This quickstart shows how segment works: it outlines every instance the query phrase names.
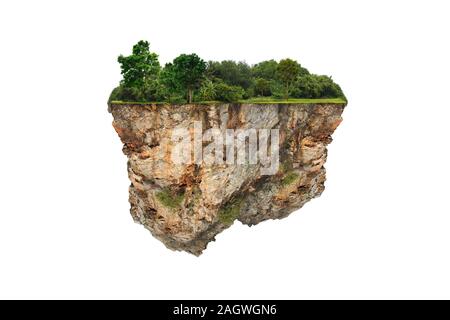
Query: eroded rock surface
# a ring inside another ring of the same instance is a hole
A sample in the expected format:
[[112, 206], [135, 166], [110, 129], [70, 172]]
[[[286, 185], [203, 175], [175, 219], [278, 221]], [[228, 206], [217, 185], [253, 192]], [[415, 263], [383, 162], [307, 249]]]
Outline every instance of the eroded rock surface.
[[[109, 106], [114, 118], [113, 125], [124, 145], [123, 151], [128, 158], [128, 174], [130, 179], [129, 198], [133, 218], [148, 229], [170, 249], [186, 251], [199, 256], [218, 233], [231, 226], [236, 219], [247, 225], [254, 225], [265, 220], [283, 218], [301, 207], [308, 201], [320, 195], [324, 191], [325, 171], [324, 165], [327, 155], [326, 145], [332, 141], [331, 135], [342, 120], [341, 115], [345, 106], [341, 104], [269, 104], [161, 105], [114, 104]], [[195, 121], [201, 121], [202, 129], [219, 128], [223, 133], [227, 129], [279, 129], [279, 167], [275, 175], [261, 175], [261, 164], [217, 164], [173, 163], [171, 156], [175, 143], [172, 138], [174, 128], [180, 127], [193, 128]]]

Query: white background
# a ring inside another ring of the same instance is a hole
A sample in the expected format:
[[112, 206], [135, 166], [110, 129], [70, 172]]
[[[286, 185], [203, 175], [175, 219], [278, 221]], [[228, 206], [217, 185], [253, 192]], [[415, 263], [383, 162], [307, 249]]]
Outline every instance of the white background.
[[[448, 1], [151, 1], [2, 1], [0, 5], [0, 138], [0, 298], [404, 298], [450, 298], [449, 121], [450, 112], [449, 77], [450, 73], [448, 32], [450, 26]], [[342, 125], [338, 128], [329, 149], [326, 189], [322, 196], [284, 220], [267, 222], [250, 229], [238, 223], [218, 236], [200, 258], [168, 250], [140, 225], [134, 224], [129, 213], [126, 158], [121, 151], [122, 146], [111, 125], [112, 117], [107, 112], [106, 101], [111, 90], [120, 81], [120, 70], [116, 59], [119, 54], [129, 54], [132, 44], [146, 38], [164, 63], [183, 53], [195, 52], [205, 59], [235, 59], [255, 63], [265, 59], [290, 57], [298, 60], [312, 72], [331, 75], [341, 85], [349, 100]]]

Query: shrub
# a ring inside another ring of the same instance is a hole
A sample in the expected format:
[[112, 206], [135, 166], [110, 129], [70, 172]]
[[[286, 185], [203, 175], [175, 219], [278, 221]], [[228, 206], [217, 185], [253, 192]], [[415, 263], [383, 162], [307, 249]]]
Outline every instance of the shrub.
[[162, 84], [158, 81], [154, 80], [150, 82], [143, 88], [131, 87], [127, 87], [123, 84], [113, 89], [107, 102], [116, 101], [146, 102], [163, 101], [168, 99], [169, 95], [167, 88]]
[[113, 101], [115, 100], [122, 101], [126, 101], [141, 102], [146, 101], [145, 95], [138, 89], [134, 87], [125, 87], [124, 85], [120, 85], [120, 86], [115, 88], [112, 92], [110, 96], [109, 101]]
[[216, 87], [212, 81], [210, 80], [205, 80], [202, 84], [199, 90], [199, 100], [204, 101], [211, 101], [216, 99]]
[[344, 97], [343, 93], [339, 85], [334, 82], [331, 77], [325, 76], [318, 76], [318, 78], [321, 88], [321, 97], [325, 98], [340, 97]]
[[108, 104], [112, 102], [112, 101], [116, 101], [120, 100], [119, 97], [120, 86], [119, 86], [115, 88], [114, 88], [110, 94], [109, 98], [108, 99]]
[[328, 76], [309, 74], [310, 75], [305, 75], [298, 78], [294, 87], [292, 91], [292, 96], [298, 98], [336, 98], [340, 97], [345, 98], [343, 93], [340, 87]]
[[242, 99], [244, 95], [245, 92], [243, 88], [238, 86], [231, 86], [226, 84], [222, 82], [218, 82], [215, 84], [216, 96], [216, 100], [218, 100], [228, 102], [236, 102]]

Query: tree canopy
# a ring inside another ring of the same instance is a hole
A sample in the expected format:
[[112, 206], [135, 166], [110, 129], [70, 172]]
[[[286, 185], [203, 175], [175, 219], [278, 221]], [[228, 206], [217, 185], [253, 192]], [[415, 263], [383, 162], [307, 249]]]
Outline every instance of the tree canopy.
[[204, 78], [204, 74], [206, 70], [206, 63], [200, 58], [195, 54], [182, 54], [174, 59], [173, 63], [168, 66], [173, 74], [173, 78], [176, 83], [183, 88], [187, 89], [187, 95], [188, 103], [192, 103], [193, 99], [193, 91], [199, 87], [201, 83]]
[[150, 81], [156, 79], [160, 70], [160, 65], [158, 59], [158, 54], [150, 52], [150, 44], [146, 41], [140, 41], [133, 46], [132, 54], [128, 56], [119, 55], [118, 60], [121, 66], [121, 72], [123, 76], [122, 83], [127, 87], [133, 87], [137, 88], [145, 86]]
[[150, 51], [150, 44], [146, 41], [140, 41], [132, 47], [132, 54], [128, 56], [119, 55], [118, 59], [123, 77], [118, 87], [114, 89], [110, 96], [110, 101], [117, 100], [123, 101], [152, 102], [191, 103], [197, 101], [215, 101], [236, 102], [243, 99], [262, 97], [271, 97], [275, 99], [302, 98], [345, 98], [340, 86], [329, 76], [312, 74], [298, 62], [289, 58], [283, 59], [278, 62], [273, 59], [250, 65], [243, 61], [237, 62], [230, 60], [206, 62], [196, 54], [181, 54], [161, 69], [157, 54]]
[[284, 93], [284, 99], [288, 99], [291, 87], [299, 76], [301, 71], [301, 67], [298, 62], [288, 58], [280, 61], [277, 67], [276, 74], [279, 79], [283, 85], [285, 90]]

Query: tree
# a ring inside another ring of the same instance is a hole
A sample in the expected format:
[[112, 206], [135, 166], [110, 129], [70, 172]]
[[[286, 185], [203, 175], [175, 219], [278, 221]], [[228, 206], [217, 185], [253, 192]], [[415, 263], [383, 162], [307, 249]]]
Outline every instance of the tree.
[[334, 82], [331, 77], [323, 75], [321, 76], [316, 76], [320, 85], [321, 89], [321, 97], [323, 98], [327, 98], [340, 97], [345, 98], [343, 93], [339, 85]]
[[159, 72], [161, 68], [158, 59], [158, 54], [150, 52], [150, 46], [148, 42], [142, 40], [133, 46], [132, 55], [126, 56], [121, 55], [117, 58], [121, 66], [121, 72], [123, 76], [121, 83], [124, 87], [128, 89], [132, 88], [138, 90], [142, 94], [154, 85], [154, 83], [157, 79]]
[[175, 78], [175, 74], [173, 68], [173, 63], [167, 63], [162, 70], [159, 75], [159, 79], [163, 86], [166, 90], [167, 95], [167, 100], [171, 102], [181, 102], [181, 100], [184, 100], [185, 92], [184, 94], [185, 89], [181, 87], [180, 83]]
[[267, 80], [275, 80], [278, 66], [278, 62], [272, 59], [273, 60], [269, 60], [261, 62], [257, 64], [252, 67], [252, 73], [255, 78], [261, 78]]
[[271, 83], [269, 80], [262, 78], [259, 78], [255, 79], [254, 89], [254, 93], [258, 96], [270, 96], [271, 94]]
[[238, 76], [238, 80], [234, 85], [240, 86], [245, 89], [249, 88], [252, 84], [253, 83], [253, 79], [252, 75], [251, 68], [245, 61], [239, 61], [237, 65], [238, 72], [239, 78]]
[[277, 76], [282, 83], [284, 87], [284, 98], [287, 99], [289, 98], [289, 93], [292, 86], [301, 72], [301, 67], [299, 63], [294, 60], [290, 59], [284, 59], [279, 62], [277, 69]]
[[257, 96], [272, 97], [276, 99], [301, 98], [330, 98], [345, 97], [340, 87], [330, 77], [311, 74], [297, 62], [291, 59], [285, 59], [278, 62], [274, 60], [267, 60], [251, 66], [244, 62], [237, 62], [230, 60], [205, 62], [195, 54], [183, 54], [174, 59], [173, 63], [167, 63], [162, 69], [159, 63], [157, 54], [150, 51], [150, 44], [146, 41], [140, 41], [133, 46], [132, 54], [128, 56], [119, 55], [118, 59], [123, 77], [118, 87], [110, 94], [109, 101], [140, 101], [144, 102], [165, 101], [172, 103], [192, 103], [195, 91], [196, 100], [207, 101], [216, 100], [234, 102]]
[[201, 83], [203, 79], [206, 68], [206, 63], [199, 57], [195, 54], [185, 55], [187, 54], [182, 54], [173, 60], [173, 64], [170, 65], [170, 72], [173, 76], [173, 80], [179, 85], [183, 87], [187, 92], [188, 103], [192, 103], [193, 97], [193, 92]]
[[298, 77], [292, 91], [292, 95], [297, 98], [345, 98], [345, 97], [339, 85], [334, 82], [331, 77], [326, 76], [322, 75], [309, 74]]
[[316, 75], [311, 74], [311, 75], [302, 76], [297, 79], [295, 86], [293, 95], [297, 98], [320, 98], [322, 89], [320, 84]]
[[247, 63], [243, 62], [237, 62], [230, 60], [226, 60], [221, 62], [216, 62], [212, 61], [208, 62], [207, 75], [212, 80], [215, 78], [219, 79], [223, 81], [227, 84], [233, 86], [240, 86], [245, 89], [249, 88], [252, 84], [253, 80], [251, 67]]

